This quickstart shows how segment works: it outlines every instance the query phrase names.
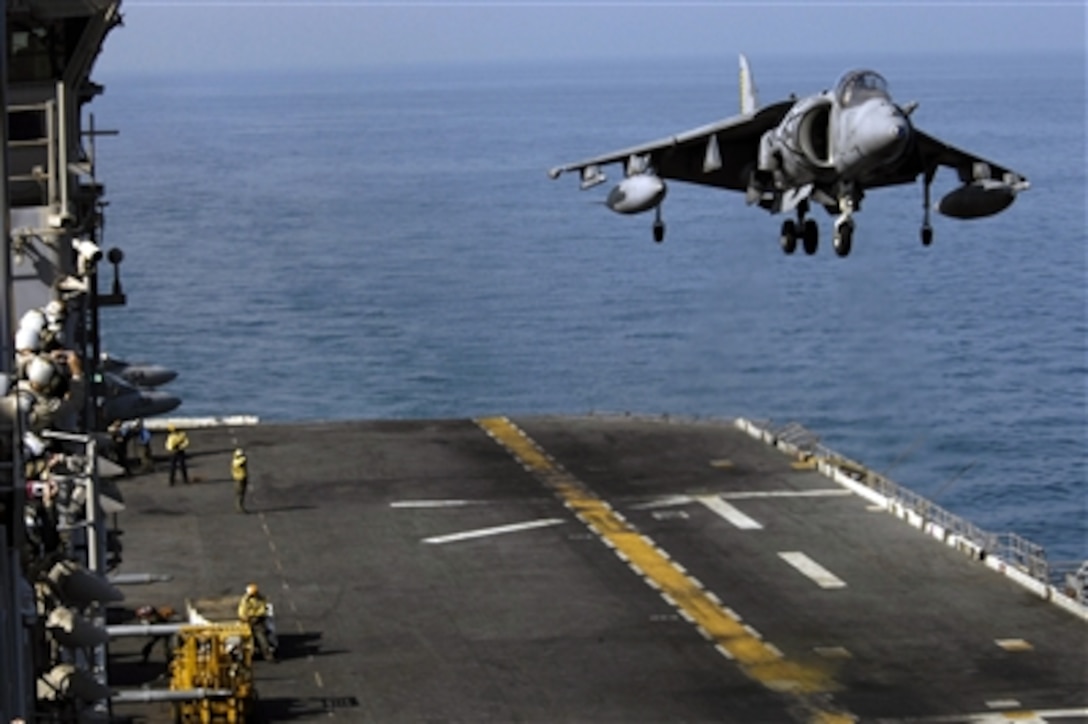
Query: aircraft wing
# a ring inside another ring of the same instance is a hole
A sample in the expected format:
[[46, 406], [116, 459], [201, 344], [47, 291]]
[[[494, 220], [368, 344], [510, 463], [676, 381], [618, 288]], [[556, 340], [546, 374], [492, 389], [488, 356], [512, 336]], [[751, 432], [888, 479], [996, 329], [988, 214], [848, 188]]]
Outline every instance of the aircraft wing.
[[623, 164], [631, 173], [649, 170], [663, 178], [742, 191], [748, 187], [748, 170], [756, 164], [761, 136], [780, 122], [795, 101], [789, 100], [766, 106], [753, 113], [736, 116], [672, 136], [556, 167], [548, 172], [553, 179], [564, 173], [578, 171], [581, 175], [583, 188], [587, 188], [607, 180], [599, 168], [612, 164]]
[[1017, 172], [975, 155], [952, 146], [922, 132], [917, 132], [918, 153], [925, 161], [927, 166], [932, 163], [954, 168], [963, 184], [980, 179], [975, 170], [978, 164], [984, 164], [989, 167], [989, 176], [982, 177], [1014, 183], [1022, 182], [1026, 184], [1027, 179]]
[[1028, 183], [1026, 178], [1013, 170], [971, 153], [955, 147], [916, 129], [914, 133], [914, 148], [892, 173], [877, 172], [875, 177], [867, 181], [866, 186], [871, 188], [913, 182], [920, 174], [933, 172], [941, 165], [955, 170], [961, 182], [967, 184], [977, 180], [990, 179], [1007, 183], [1020, 189], [1027, 188]]

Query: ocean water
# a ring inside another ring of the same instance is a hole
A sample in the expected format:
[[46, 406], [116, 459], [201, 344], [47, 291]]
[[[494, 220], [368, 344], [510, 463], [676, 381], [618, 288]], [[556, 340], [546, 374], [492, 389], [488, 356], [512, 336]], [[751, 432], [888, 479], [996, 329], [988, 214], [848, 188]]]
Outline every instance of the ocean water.
[[[669, 238], [659, 246], [650, 240], [651, 215], [619, 217], [600, 205], [611, 185], [580, 193], [576, 177], [546, 178], [551, 166], [695, 127], [737, 111], [736, 57], [650, 62], [432, 67], [220, 76], [124, 74], [102, 78], [107, 93], [90, 105], [98, 126], [121, 131], [97, 143], [97, 170], [109, 193], [104, 243], [126, 251], [122, 277], [130, 305], [103, 313], [105, 348], [122, 358], [166, 364], [182, 373], [169, 387], [183, 398], [183, 415], [254, 414], [271, 421], [447, 417], [505, 414], [617, 412], [798, 421], [838, 449], [994, 532], [1014, 531], [1046, 546], [1052, 561], [1088, 558], [1088, 305], [1086, 301], [1085, 62], [1077, 56], [767, 58], [750, 55], [763, 101], [828, 88], [847, 67], [868, 65], [884, 73], [898, 102], [920, 101], [912, 120], [924, 131], [1025, 173], [1033, 187], [1002, 215], [969, 223], [935, 216], [936, 240], [928, 250], [920, 245], [921, 184], [874, 191], [863, 202], [851, 257], [839, 260], [830, 249], [830, 218], [819, 211], [823, 247], [816, 257], [785, 257], [776, 246], [780, 219], [748, 206], [735, 194], [672, 183], [664, 206]], [[957, 184], [951, 171], [942, 171], [934, 186], [934, 201]]]

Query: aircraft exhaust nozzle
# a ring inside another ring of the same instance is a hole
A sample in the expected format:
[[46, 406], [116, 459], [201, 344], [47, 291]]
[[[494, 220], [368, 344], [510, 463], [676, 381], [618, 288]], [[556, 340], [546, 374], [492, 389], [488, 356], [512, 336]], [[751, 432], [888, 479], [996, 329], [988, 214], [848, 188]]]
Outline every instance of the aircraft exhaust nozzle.
[[971, 219], [994, 215], [1010, 206], [1015, 199], [1018, 190], [1014, 185], [993, 179], [980, 179], [964, 185], [948, 193], [940, 201], [936, 209], [943, 215], [960, 219]]
[[115, 376], [136, 387], [156, 387], [166, 384], [174, 379], [179, 375], [176, 371], [161, 365], [149, 364], [135, 364], [116, 358], [104, 353], [101, 357], [100, 364], [102, 370]]
[[179, 376], [176, 371], [160, 365], [130, 365], [118, 373], [121, 378], [139, 387], [151, 388], [166, 384]]
[[182, 400], [178, 397], [161, 391], [140, 389], [126, 392], [106, 399], [102, 407], [102, 416], [108, 420], [124, 420], [141, 418], [164, 414], [180, 406]]
[[608, 207], [615, 212], [623, 214], [635, 214], [645, 212], [658, 206], [666, 195], [667, 187], [662, 179], [652, 174], [636, 174], [625, 179], [612, 190], [605, 202]]

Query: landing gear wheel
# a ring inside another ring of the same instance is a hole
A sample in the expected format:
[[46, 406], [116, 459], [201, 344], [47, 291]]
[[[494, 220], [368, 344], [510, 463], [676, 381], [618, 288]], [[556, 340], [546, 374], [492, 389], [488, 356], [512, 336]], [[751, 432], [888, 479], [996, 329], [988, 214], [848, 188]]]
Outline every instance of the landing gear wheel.
[[843, 223], [836, 229], [833, 245], [838, 256], [845, 257], [849, 255], [852, 247], [852, 238], [854, 227], [852, 222], [848, 221]]
[[665, 223], [657, 219], [653, 224], [653, 238], [655, 242], [659, 243], [663, 242], [665, 235]]
[[796, 226], [793, 220], [787, 220], [782, 223], [780, 239], [780, 244], [782, 249], [787, 255], [791, 255], [795, 252], [797, 245], [797, 239]]
[[921, 239], [923, 246], [928, 246], [932, 244], [933, 238], [933, 231], [932, 227], [928, 226], [923, 226], [921, 230]]
[[809, 219], [804, 222], [803, 229], [803, 236], [802, 241], [804, 250], [807, 255], [811, 255], [815, 254], [818, 248], [819, 234], [819, 229], [817, 224], [813, 219]]

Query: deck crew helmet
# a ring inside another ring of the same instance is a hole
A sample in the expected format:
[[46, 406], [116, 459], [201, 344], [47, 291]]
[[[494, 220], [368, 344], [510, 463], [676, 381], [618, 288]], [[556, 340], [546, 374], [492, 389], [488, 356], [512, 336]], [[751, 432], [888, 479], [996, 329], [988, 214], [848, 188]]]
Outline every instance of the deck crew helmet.
[[20, 320], [20, 328], [31, 328], [39, 331], [46, 327], [46, 317], [40, 309], [31, 309], [24, 313]]
[[27, 364], [27, 379], [34, 385], [40, 387], [44, 387], [48, 385], [52, 379], [55, 373], [54, 365], [46, 359], [40, 356], [37, 356]]
[[249, 583], [246, 588], [246, 593], [251, 596], [256, 595], [259, 591], [258, 585], [255, 583]]
[[40, 330], [32, 327], [20, 327], [15, 336], [15, 347], [16, 351], [27, 350], [34, 352], [40, 351], [41, 347]]
[[65, 319], [67, 310], [64, 302], [59, 300], [52, 300], [42, 310], [46, 319], [52, 324], [58, 324]]

